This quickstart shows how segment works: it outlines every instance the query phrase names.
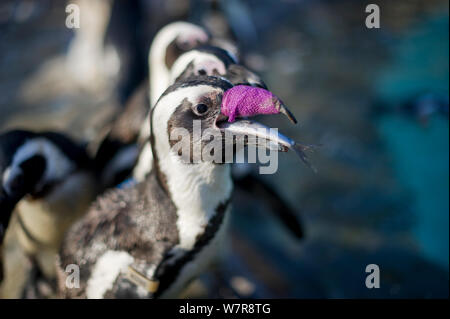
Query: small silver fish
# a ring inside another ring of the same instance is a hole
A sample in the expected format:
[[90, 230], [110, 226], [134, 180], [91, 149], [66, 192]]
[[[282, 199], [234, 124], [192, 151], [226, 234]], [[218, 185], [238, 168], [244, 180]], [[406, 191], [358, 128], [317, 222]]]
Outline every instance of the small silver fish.
[[[257, 137], [257, 141], [255, 146], [264, 146], [270, 149], [273, 149], [274, 144], [278, 151], [286, 152], [290, 149], [294, 151], [300, 158], [303, 162], [315, 172], [318, 172], [310, 163], [305, 152], [313, 150], [315, 146], [309, 145], [303, 145], [280, 133], [276, 130], [270, 128], [260, 123], [245, 119], [239, 119], [234, 122], [221, 122], [217, 125], [222, 131], [231, 133], [233, 135], [240, 137], [244, 136]], [[268, 141], [269, 145], [261, 143], [261, 140]], [[252, 142], [252, 139], [248, 140]]]

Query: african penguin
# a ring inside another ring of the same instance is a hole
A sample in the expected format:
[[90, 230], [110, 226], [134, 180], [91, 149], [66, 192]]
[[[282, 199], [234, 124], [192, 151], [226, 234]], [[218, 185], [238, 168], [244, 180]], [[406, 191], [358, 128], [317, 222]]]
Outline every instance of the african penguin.
[[[151, 163], [151, 155], [149, 161], [145, 161], [151, 152], [149, 144], [147, 143], [150, 131], [148, 110], [155, 102], [161, 93], [178, 78], [184, 79], [194, 75], [219, 75], [228, 78], [235, 84], [248, 84], [266, 88], [265, 84], [256, 74], [237, 64], [238, 60], [234, 54], [221, 48], [206, 44], [215, 40], [209, 38], [207, 31], [196, 25], [185, 22], [175, 22], [166, 26], [156, 35], [151, 47], [149, 55], [150, 67], [150, 94], [150, 102], [146, 90], [147, 81], [143, 81], [127, 101], [123, 112], [121, 112], [107, 129], [107, 133], [102, 134], [103, 140], [95, 146], [96, 160], [99, 168], [102, 172], [101, 177], [104, 185], [112, 187], [125, 177], [135, 166], [138, 156], [137, 151], [142, 154], [142, 159], [135, 169], [137, 179], [142, 180], [139, 176], [147, 173], [152, 167], [142, 162]], [[138, 146], [133, 145], [138, 140]]]
[[[148, 58], [150, 79], [143, 79], [126, 101], [124, 108], [103, 131], [97, 139], [91, 143], [90, 149], [94, 149], [94, 155], [100, 175], [101, 181], [104, 187], [113, 187], [131, 173], [137, 160], [140, 149], [136, 142], [141, 134], [143, 139], [148, 139], [149, 131], [148, 125], [142, 125], [149, 122], [148, 114], [150, 106], [156, 101], [148, 100], [151, 96], [160, 96], [170, 84], [169, 78], [169, 69], [175, 60], [183, 53], [209, 40], [209, 36], [205, 30], [193, 24], [185, 22], [174, 22], [163, 27], [156, 35], [152, 43]], [[149, 81], [153, 84], [149, 87]], [[140, 132], [145, 130], [145, 134]]]
[[[267, 88], [262, 79], [256, 74], [239, 64], [238, 60], [234, 54], [222, 48], [207, 44], [199, 44], [183, 53], [179, 49], [177, 58], [169, 65], [161, 64], [161, 59], [151, 58], [156, 56], [160, 56], [159, 52], [161, 49], [160, 38], [168, 32], [164, 29], [157, 34], [150, 50], [150, 61], [155, 61], [150, 71], [151, 78], [164, 79], [157, 82], [153, 81], [150, 82], [150, 102], [152, 107], [159, 97], [162, 92], [163, 83], [167, 87], [177, 81], [186, 79], [192, 76], [200, 75], [217, 76], [224, 77], [235, 85], [242, 84], [265, 88]], [[151, 148], [148, 140], [150, 129], [148, 118], [142, 126], [139, 138], [141, 144], [141, 152], [133, 172], [133, 177], [137, 180], [142, 180], [147, 173], [151, 170]], [[178, 23], [166, 26], [167, 30], [177, 29]], [[166, 50], [166, 56], [173, 55], [170, 48], [172, 44], [170, 44]], [[189, 24], [196, 30], [201, 27]], [[183, 38], [189, 37], [183, 33]]]
[[45, 278], [50, 280], [55, 278], [54, 259], [62, 241], [63, 235], [70, 225], [84, 213], [97, 194], [96, 177], [93, 171], [93, 165], [84, 148], [62, 134], [51, 132], [38, 133], [21, 130], [12, 130], [0, 135], [0, 218], [1, 222], [0, 231], [5, 236], [3, 256], [4, 264], [4, 280], [2, 284], [2, 293], [4, 297], [17, 298], [21, 296], [24, 282], [27, 278], [27, 271], [24, 267], [24, 258], [29, 259]]
[[[190, 281], [200, 274], [218, 258], [224, 246], [233, 185], [229, 165], [207, 160], [193, 163], [191, 154], [183, 154], [171, 147], [177, 142], [168, 138], [178, 128], [183, 128], [191, 132], [194, 120], [200, 120], [202, 130], [211, 129], [221, 136], [228, 130], [226, 119], [221, 114], [222, 95], [233, 86], [230, 82], [221, 78], [201, 76], [175, 83], [165, 91], [152, 111], [151, 118], [152, 123], [151, 140], [154, 157], [154, 168], [144, 181], [126, 188], [112, 190], [98, 198], [85, 217], [68, 232], [59, 254], [57, 270], [59, 287], [62, 298], [154, 298], [177, 297]], [[71, 288], [65, 285], [69, 274], [64, 271], [69, 263], [80, 266], [80, 286]], [[254, 125], [238, 119], [233, 125], [251, 131]], [[207, 142], [201, 139], [190, 139], [190, 149], [195, 149]], [[233, 144], [233, 139], [222, 139], [221, 144]]]
[[[211, 75], [224, 77], [234, 85], [239, 85], [241, 84], [268, 89], [261, 77], [238, 63], [236, 56], [222, 48], [207, 44], [203, 44], [180, 55], [173, 64], [168, 72], [171, 83], [189, 78], [196, 75]], [[241, 164], [234, 166], [232, 172], [238, 188], [246, 192], [257, 196], [267, 201], [268, 206], [272, 208], [271, 212], [277, 215], [277, 216], [296, 238], [302, 238], [304, 233], [301, 225], [297, 218], [297, 214], [281, 197], [273, 188], [252, 173], [248, 164]], [[140, 153], [133, 171], [133, 178], [137, 181], [142, 181], [152, 168], [152, 155], [151, 146], [148, 138], [150, 129], [149, 120], [144, 122], [141, 132], [140, 140], [143, 144], [140, 148]], [[239, 174], [236, 174], [237, 168], [239, 168]]]
[[[261, 77], [240, 64], [235, 54], [223, 48], [212, 45], [216, 39], [209, 39], [208, 44], [201, 44], [192, 49], [180, 54], [170, 68], [152, 68], [149, 73], [157, 72], [164, 73], [169, 71], [169, 77], [165, 75], [161, 78], [170, 78], [170, 84], [197, 75], [212, 75], [224, 77], [235, 85], [248, 85], [268, 89]], [[303, 238], [303, 230], [296, 213], [273, 188], [252, 173], [248, 164], [239, 164], [238, 166], [234, 165], [232, 172], [238, 188], [248, 193], [258, 196], [266, 201], [271, 210], [293, 234], [297, 238]], [[139, 139], [140, 153], [133, 170], [133, 180], [142, 181], [152, 168], [152, 152], [149, 140], [150, 120], [147, 118], [142, 127]], [[153, 50], [159, 51], [161, 47], [158, 35], [150, 51], [150, 57], [155, 56]], [[151, 92], [159, 91], [150, 82]], [[165, 28], [169, 29], [179, 24], [175, 23]], [[172, 54], [170, 49], [166, 49], [166, 55]], [[239, 166], [239, 175], [235, 173]], [[189, 29], [182, 32], [190, 32]], [[131, 110], [126, 112], [132, 114]], [[160, 31], [164, 34], [165, 30]]]
[[185, 79], [194, 75], [202, 75], [219, 76], [224, 77], [235, 85], [239, 84], [267, 88], [262, 79], [256, 74], [240, 64], [235, 55], [224, 49], [213, 45], [201, 45], [181, 55], [174, 63], [170, 71], [171, 84], [181, 79]]
[[170, 81], [170, 70], [173, 64], [181, 54], [201, 44], [207, 43], [209, 39], [208, 33], [202, 28], [193, 24], [179, 21], [170, 24], [161, 29], [156, 35], [152, 43], [149, 54], [150, 78], [150, 99], [151, 105], [155, 105], [158, 99], [165, 90], [172, 84]]

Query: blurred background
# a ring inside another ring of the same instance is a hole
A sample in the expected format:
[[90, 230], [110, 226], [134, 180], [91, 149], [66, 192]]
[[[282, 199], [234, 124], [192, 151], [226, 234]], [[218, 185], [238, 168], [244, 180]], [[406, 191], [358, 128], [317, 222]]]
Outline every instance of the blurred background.
[[[136, 87], [147, 74], [147, 56], [152, 37], [158, 29], [169, 22], [182, 19], [206, 26], [216, 37], [232, 37], [242, 49], [242, 62], [260, 74], [271, 90], [283, 99], [299, 120], [300, 126], [291, 126], [282, 119], [262, 119], [265, 123], [302, 142], [322, 145], [310, 158], [319, 171], [315, 174], [299, 162], [294, 154], [279, 154], [280, 168], [276, 174], [262, 177], [282, 194], [296, 212], [304, 227], [305, 239], [296, 240], [257, 198], [238, 193], [234, 201], [231, 254], [225, 267], [237, 289], [246, 297], [319, 298], [421, 298], [448, 297], [449, 288], [449, 3], [445, 0], [358, 1], [354, 0], [223, 0], [142, 0], [138, 1], [108, 0], [49, 1], [2, 0], [0, 4], [0, 131], [18, 127], [37, 130], [58, 130], [84, 141], [92, 140], [103, 125], [119, 112]], [[68, 29], [65, 25], [67, 3], [77, 3], [81, 9], [81, 29]], [[366, 29], [366, 6], [373, 2], [379, 5], [381, 12], [381, 29]], [[366, 289], [367, 264], [378, 264], [381, 274], [381, 288]], [[195, 283], [192, 289], [191, 296], [206, 296], [201, 284]], [[220, 296], [228, 295], [219, 288], [216, 293]]]

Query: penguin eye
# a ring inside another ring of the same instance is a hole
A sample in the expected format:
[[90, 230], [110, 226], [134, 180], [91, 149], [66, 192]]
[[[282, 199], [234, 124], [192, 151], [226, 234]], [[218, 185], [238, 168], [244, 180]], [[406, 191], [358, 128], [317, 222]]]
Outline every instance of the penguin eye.
[[200, 103], [202, 104], [197, 104], [195, 108], [196, 112], [196, 113], [201, 114], [203, 114], [207, 112], [208, 110], [208, 106], [206, 104]]

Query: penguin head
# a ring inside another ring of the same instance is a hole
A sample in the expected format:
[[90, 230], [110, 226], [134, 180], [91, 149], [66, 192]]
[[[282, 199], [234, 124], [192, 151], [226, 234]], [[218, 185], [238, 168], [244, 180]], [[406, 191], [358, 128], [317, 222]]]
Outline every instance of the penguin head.
[[196, 47], [209, 41], [209, 34], [202, 28], [193, 24], [185, 22], [174, 22], [161, 29], [156, 35], [152, 43], [149, 54], [150, 78], [152, 105], [154, 105], [159, 97], [170, 84], [170, 76], [169, 72], [173, 65], [180, 55]]
[[196, 47], [209, 41], [209, 36], [205, 29], [193, 24], [185, 22], [175, 22], [170, 24], [169, 24], [160, 30], [156, 35], [153, 41], [150, 49], [149, 58], [150, 65], [156, 63], [159, 65], [164, 65], [167, 70], [171, 68], [173, 64], [180, 55]]
[[[176, 158], [187, 164], [206, 162], [212, 162], [216, 164], [230, 163], [232, 160], [224, 150], [228, 146], [236, 146], [235, 139], [236, 131], [241, 136], [252, 136], [256, 137], [255, 132], [263, 126], [259, 123], [246, 121], [243, 117], [237, 116], [233, 118], [233, 128], [229, 130], [227, 125], [229, 118], [223, 113], [224, 107], [224, 95], [233, 88], [233, 84], [224, 78], [205, 76], [197, 76], [176, 83], [168, 88], [152, 110], [151, 119], [151, 140], [153, 150], [159, 159]], [[222, 151], [220, 155], [212, 153], [220, 147]], [[251, 115], [267, 114], [255, 112]], [[251, 89], [264, 90], [258, 88]], [[268, 136], [266, 140], [272, 138]]]
[[0, 166], [1, 188], [4, 193], [4, 197], [15, 198], [21, 198], [26, 194], [34, 191], [36, 186], [43, 177], [47, 164], [44, 156], [37, 147], [27, 143], [37, 138], [35, 133], [24, 131], [17, 130], [10, 131], [0, 135]]
[[0, 244], [2, 241], [8, 224], [15, 206], [25, 195], [34, 191], [35, 185], [39, 183], [45, 171], [46, 165], [46, 159], [41, 155], [37, 154], [29, 157], [18, 163], [13, 166], [10, 163], [5, 170], [4, 164], [8, 162], [0, 164], [0, 171], [2, 179], [2, 183], [0, 185]]
[[234, 85], [248, 85], [267, 89], [267, 87], [259, 76], [245, 67], [239, 64], [233, 54], [219, 47], [204, 45], [189, 51], [183, 54], [176, 60], [171, 69], [171, 83], [187, 79], [193, 76], [213, 76], [224, 77]]
[[49, 132], [37, 133], [20, 130], [13, 130], [0, 135], [0, 222], [4, 231], [6, 227], [11, 213], [17, 203], [24, 197], [28, 195], [36, 199], [45, 197], [60, 182], [64, 180], [79, 167], [88, 167], [90, 162], [83, 148], [61, 134]]

